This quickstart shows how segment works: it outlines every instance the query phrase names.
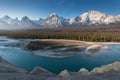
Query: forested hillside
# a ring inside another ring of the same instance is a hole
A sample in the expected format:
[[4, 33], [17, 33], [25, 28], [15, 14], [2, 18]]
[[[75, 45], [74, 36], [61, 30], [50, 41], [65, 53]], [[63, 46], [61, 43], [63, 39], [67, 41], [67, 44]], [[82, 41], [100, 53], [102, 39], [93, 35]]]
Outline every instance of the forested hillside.
[[13, 38], [18, 38], [27, 39], [31, 38], [29, 39], [63, 39], [78, 40], [85, 41], [100, 42], [120, 42], [120, 28], [118, 27], [110, 27], [106, 28], [102, 27], [94, 27], [88, 28], [88, 27], [86, 28], [79, 28], [75, 29], [71, 28], [67, 29], [69, 28], [64, 29], [66, 28], [62, 29], [53, 29], [55, 30], [51, 29], [41, 29], [35, 30], [37, 29], [31, 30], [25, 30], [9, 31], [2, 31], [0, 32], [0, 36], [5, 36]]

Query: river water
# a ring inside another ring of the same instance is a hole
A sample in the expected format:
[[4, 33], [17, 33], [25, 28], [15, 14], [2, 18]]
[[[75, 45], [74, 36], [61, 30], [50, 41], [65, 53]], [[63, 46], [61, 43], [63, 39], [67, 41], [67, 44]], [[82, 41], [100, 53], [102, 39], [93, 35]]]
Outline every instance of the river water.
[[[75, 55], [75, 56], [63, 58], [54, 58], [39, 56], [34, 55], [30, 52], [26, 51], [16, 47], [7, 46], [7, 45], [14, 44], [18, 43], [20, 41], [13, 39], [6, 38], [4, 37], [0, 37], [0, 56], [7, 61], [15, 66], [19, 67], [24, 69], [31, 70], [36, 66], [40, 66], [54, 73], [58, 73], [63, 70], [66, 69], [70, 71], [78, 71], [79, 69], [84, 67], [85, 68], [89, 70], [91, 70], [95, 67], [99, 67], [105, 64], [108, 64], [116, 61], [120, 61], [120, 45], [118, 44], [109, 44], [110, 49], [106, 50], [102, 50], [97, 53], [99, 54], [94, 56], [92, 55], [93, 56], [87, 55], [83, 55], [84, 53]], [[43, 50], [42, 53], [44, 54]]]

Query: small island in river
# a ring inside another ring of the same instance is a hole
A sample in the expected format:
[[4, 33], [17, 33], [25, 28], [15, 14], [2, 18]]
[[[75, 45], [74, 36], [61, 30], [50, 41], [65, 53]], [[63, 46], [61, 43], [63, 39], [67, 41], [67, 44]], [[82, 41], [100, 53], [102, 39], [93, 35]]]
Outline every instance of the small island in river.
[[24, 40], [19, 40], [21, 41], [19, 45], [21, 45], [21, 43], [27, 42], [25, 46], [24, 47], [25, 50], [30, 51], [35, 55], [42, 56], [57, 58], [61, 58], [73, 56], [78, 54], [82, 54], [84, 52], [87, 56], [87, 54], [89, 55], [93, 55], [101, 50], [106, 50], [110, 49], [109, 44], [118, 44], [120, 43], [110, 42], [89, 42], [81, 41], [73, 40], [57, 39], [22, 39]]

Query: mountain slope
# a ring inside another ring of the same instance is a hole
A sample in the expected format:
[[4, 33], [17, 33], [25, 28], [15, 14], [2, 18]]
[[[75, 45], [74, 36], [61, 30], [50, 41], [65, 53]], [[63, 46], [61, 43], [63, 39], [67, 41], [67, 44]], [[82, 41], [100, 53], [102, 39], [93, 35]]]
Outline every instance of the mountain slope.
[[42, 24], [44, 27], [54, 28], [55, 27], [60, 27], [64, 26], [68, 24], [69, 23], [65, 20], [68, 20], [62, 17], [60, 17], [55, 13], [52, 14], [51, 14], [47, 17], [48, 18], [44, 20]]
[[70, 22], [71, 24], [75, 24], [78, 23], [76, 24], [87, 25], [98, 25], [107, 24], [120, 22], [120, 17], [118, 16], [113, 16], [103, 13], [102, 13], [98, 11], [89, 11], [87, 12], [86, 12], [79, 16], [74, 18], [75, 19], [71, 19]]
[[114, 16], [104, 13], [97, 11], [90, 11], [86, 12], [81, 15], [74, 18], [68, 19], [58, 16], [56, 13], [53, 13], [51, 14], [45, 19], [40, 18], [39, 20], [32, 20], [30, 19], [26, 16], [25, 16], [20, 20], [18, 20], [18, 18], [13, 19], [10, 17], [6, 15], [4, 17], [0, 18], [0, 27], [1, 25], [0, 29], [11, 29], [9, 28], [13, 29], [28, 28], [37, 28], [35, 27], [40, 28], [59, 28], [67, 26], [78, 26], [76, 27], [85, 26], [93, 26], [91, 25], [97, 26], [102, 25], [117, 24], [117, 25], [120, 24], [120, 15], [116, 16]]
[[12, 19], [8, 16], [6, 15], [4, 16], [1, 18], [0, 17], [0, 21], [4, 22], [5, 23], [10, 25], [19, 24], [21, 22], [17, 19], [19, 18]]

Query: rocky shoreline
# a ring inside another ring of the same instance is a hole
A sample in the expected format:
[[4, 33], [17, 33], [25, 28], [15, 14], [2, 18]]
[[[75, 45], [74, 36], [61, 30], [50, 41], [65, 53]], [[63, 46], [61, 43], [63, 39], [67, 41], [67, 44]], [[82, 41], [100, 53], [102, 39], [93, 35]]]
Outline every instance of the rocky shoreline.
[[50, 72], [45, 69], [41, 68], [42, 67], [37, 66], [31, 71], [23, 70], [25, 69], [18, 68], [10, 64], [6, 61], [1, 58], [0, 59], [0, 80], [119, 80], [120, 76], [120, 62], [115, 62], [111, 64], [105, 65], [102, 66], [98, 68], [95, 68], [91, 71], [86, 70], [88, 69], [83, 68], [81, 69], [77, 72], [70, 72], [67, 70], [62, 71], [58, 74], [54, 74]]
[[40, 67], [35, 67], [32, 71], [28, 71], [20, 68], [18, 68], [12, 65], [6, 61], [4, 60], [0, 57], [0, 80], [42, 80], [40, 79], [44, 80], [50, 76], [51, 77], [56, 76], [56, 75]]

